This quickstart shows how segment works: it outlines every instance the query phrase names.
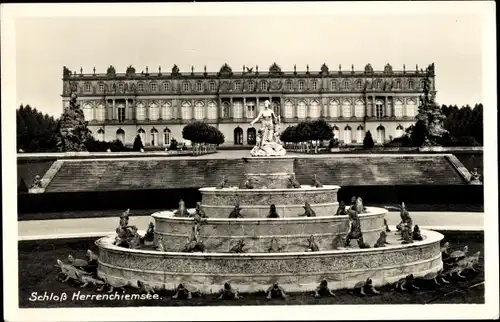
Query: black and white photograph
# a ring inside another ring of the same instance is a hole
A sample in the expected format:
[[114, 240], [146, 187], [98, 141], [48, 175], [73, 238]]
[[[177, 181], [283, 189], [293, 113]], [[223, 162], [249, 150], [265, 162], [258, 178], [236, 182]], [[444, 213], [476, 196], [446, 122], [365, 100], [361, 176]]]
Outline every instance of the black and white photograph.
[[486, 1], [354, 2], [115, 3], [3, 4], [1, 8], [3, 263], [5, 321], [243, 320], [456, 319], [499, 319], [498, 242], [498, 189], [495, 3]]

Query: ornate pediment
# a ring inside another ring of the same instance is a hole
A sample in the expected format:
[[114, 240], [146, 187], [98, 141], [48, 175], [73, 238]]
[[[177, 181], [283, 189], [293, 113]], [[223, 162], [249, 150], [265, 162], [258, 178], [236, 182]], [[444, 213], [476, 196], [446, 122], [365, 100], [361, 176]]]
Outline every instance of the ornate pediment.
[[365, 67], [365, 73], [367, 74], [371, 74], [373, 73], [373, 69], [371, 65], [372, 64], [367, 64]]
[[384, 68], [384, 73], [387, 74], [392, 74], [393, 72], [392, 66], [388, 63], [387, 63]]
[[175, 64], [174, 64], [171, 71], [171, 75], [174, 76], [179, 76], [180, 74], [180, 72], [178, 66]]
[[273, 91], [277, 91], [281, 90], [282, 86], [282, 81], [278, 80], [273, 80], [270, 82], [269, 89]]
[[329, 69], [327, 65], [326, 64], [325, 62], [321, 67], [321, 74], [324, 75], [328, 75], [329, 73]]
[[269, 70], [270, 75], [281, 75], [282, 71], [281, 73], [281, 69], [276, 63], [275, 61], [270, 67]]
[[107, 70], [107, 76], [111, 76], [112, 77], [116, 76], [116, 72], [115, 68], [111, 65], [110, 65]]
[[127, 67], [126, 72], [126, 76], [134, 76], [136, 72], [135, 68], [131, 65]]
[[233, 74], [231, 67], [226, 63], [220, 68], [219, 75], [219, 76], [224, 77], [231, 77]]
[[229, 81], [225, 81], [221, 83], [220, 88], [221, 91], [230, 91], [232, 87], [230, 82]]

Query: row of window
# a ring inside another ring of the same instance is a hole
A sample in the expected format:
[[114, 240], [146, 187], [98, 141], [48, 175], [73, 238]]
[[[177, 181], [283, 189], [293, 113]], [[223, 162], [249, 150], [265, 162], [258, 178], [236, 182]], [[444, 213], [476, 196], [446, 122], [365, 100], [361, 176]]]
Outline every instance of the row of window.
[[[150, 132], [149, 139], [149, 145], [154, 146], [159, 146], [161, 145], [166, 146], [170, 145], [171, 141], [171, 132], [167, 127], [163, 131], [163, 141], [160, 143], [158, 130], [153, 128]], [[116, 139], [125, 144], [125, 131], [122, 129], [118, 129], [116, 132]], [[140, 137], [143, 144], [145, 145], [147, 144], [146, 137], [146, 133], [143, 129], [139, 129], [137, 133]], [[97, 136], [96, 139], [100, 141], [105, 141], [105, 133], [103, 129], [99, 129], [97, 132]]]
[[[349, 80], [345, 80], [340, 84], [335, 80], [330, 81], [330, 89], [334, 90], [338, 90], [342, 84], [342, 89], [351, 89], [352, 82]], [[171, 85], [168, 81], [161, 84], [163, 92], [171, 92]], [[302, 80], [298, 80], [297, 87], [300, 91], [306, 89], [306, 81]], [[158, 83], [149, 83], [149, 92], [158, 92]], [[184, 81], [182, 89], [185, 92], [191, 92], [191, 83]], [[204, 91], [204, 83], [199, 82], [195, 84], [195, 91], [200, 92]], [[411, 80], [406, 81], [406, 88], [411, 90], [415, 89], [415, 82]], [[358, 90], [362, 90], [364, 85], [363, 80], [357, 80], [354, 87]], [[125, 92], [125, 83], [119, 83], [116, 89], [120, 94]], [[145, 92], [146, 84], [142, 83], [137, 83], [137, 92]], [[374, 89], [382, 89], [383, 84], [383, 80], [376, 80], [374, 84]], [[403, 82], [400, 80], [396, 80], [394, 84], [394, 89], [402, 89]], [[293, 85], [292, 81], [286, 81], [285, 85], [285, 89], [289, 91], [293, 90]], [[269, 83], [263, 80], [259, 85], [261, 90], [267, 90]], [[235, 82], [233, 87], [235, 91], [241, 91], [242, 83], [240, 82]], [[216, 91], [216, 82], [209, 82], [209, 91], [213, 92]], [[318, 90], [318, 81], [312, 80], [310, 88], [313, 90]], [[92, 90], [90, 83], [84, 83], [84, 92], [91, 92]], [[255, 90], [255, 83], [252, 81], [248, 83], [248, 91], [252, 91]], [[103, 83], [98, 83], [98, 92], [104, 92], [105, 86]], [[424, 87], [424, 82], [423, 79], [420, 83], [420, 88]]]

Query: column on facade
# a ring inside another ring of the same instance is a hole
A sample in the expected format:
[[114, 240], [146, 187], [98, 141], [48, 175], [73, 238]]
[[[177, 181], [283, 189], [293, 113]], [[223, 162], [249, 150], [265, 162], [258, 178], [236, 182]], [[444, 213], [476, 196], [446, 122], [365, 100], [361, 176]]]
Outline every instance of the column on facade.
[[384, 98], [384, 105], [385, 113], [384, 113], [386, 117], [389, 117], [390, 116], [390, 112], [388, 108], [388, 97], [387, 94]]
[[371, 117], [371, 111], [368, 104], [369, 104], [368, 101], [368, 97], [365, 93], [364, 97], [365, 103], [365, 116], [370, 117]]
[[283, 111], [284, 107], [283, 102], [283, 97], [281, 96], [279, 97], [280, 101], [279, 114], [280, 121], [283, 117]]
[[130, 115], [128, 103], [128, 98], [126, 98], [125, 101], [125, 119], [128, 119], [126, 120], [130, 119]]
[[208, 99], [205, 98], [204, 101], [204, 118], [208, 119]]
[[92, 119], [94, 120], [98, 119], [96, 117], [96, 112], [98, 103], [97, 102], [93, 102], [92, 106], [92, 110], [93, 114]]
[[247, 97], [243, 97], [243, 118], [246, 118], [247, 114], [245, 113], [247, 113], [246, 98]]
[[260, 111], [260, 108], [259, 97], [256, 97], [256, 104], [255, 109], [255, 113], [257, 116]]
[[223, 111], [222, 101], [220, 97], [218, 101], [219, 109], [218, 108], [219, 112], [219, 113], [218, 117], [222, 118], [224, 116]]
[[403, 107], [402, 113], [403, 117], [406, 116], [407, 116], [407, 98], [405, 97], [400, 98], [402, 99]]
[[234, 117], [234, 111], [233, 98], [234, 97], [230, 96], [230, 102], [229, 117], [232, 118]]
[[113, 116], [112, 119], [115, 120], [117, 119], [117, 112], [116, 108], [115, 99], [113, 99], [112, 102], [112, 112]]
[[372, 106], [373, 116], [376, 117], [377, 117], [376, 104], [376, 96], [372, 96]]
[[391, 117], [395, 116], [395, 102], [396, 104], [395, 98], [393, 95], [391, 98], [391, 102], [392, 102], [390, 111], [391, 113]]

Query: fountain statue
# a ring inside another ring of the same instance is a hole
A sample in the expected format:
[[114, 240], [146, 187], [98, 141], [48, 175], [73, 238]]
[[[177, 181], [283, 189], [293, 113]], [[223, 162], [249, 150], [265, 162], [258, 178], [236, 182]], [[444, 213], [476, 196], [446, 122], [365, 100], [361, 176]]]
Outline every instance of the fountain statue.
[[257, 132], [256, 146], [250, 151], [251, 156], [255, 157], [284, 156], [286, 152], [279, 139], [280, 125], [280, 117], [275, 115], [273, 110], [270, 107], [270, 101], [266, 100], [264, 104], [264, 110], [260, 111], [257, 117], [249, 124], [251, 128], [257, 121], [261, 120], [261, 129]]

